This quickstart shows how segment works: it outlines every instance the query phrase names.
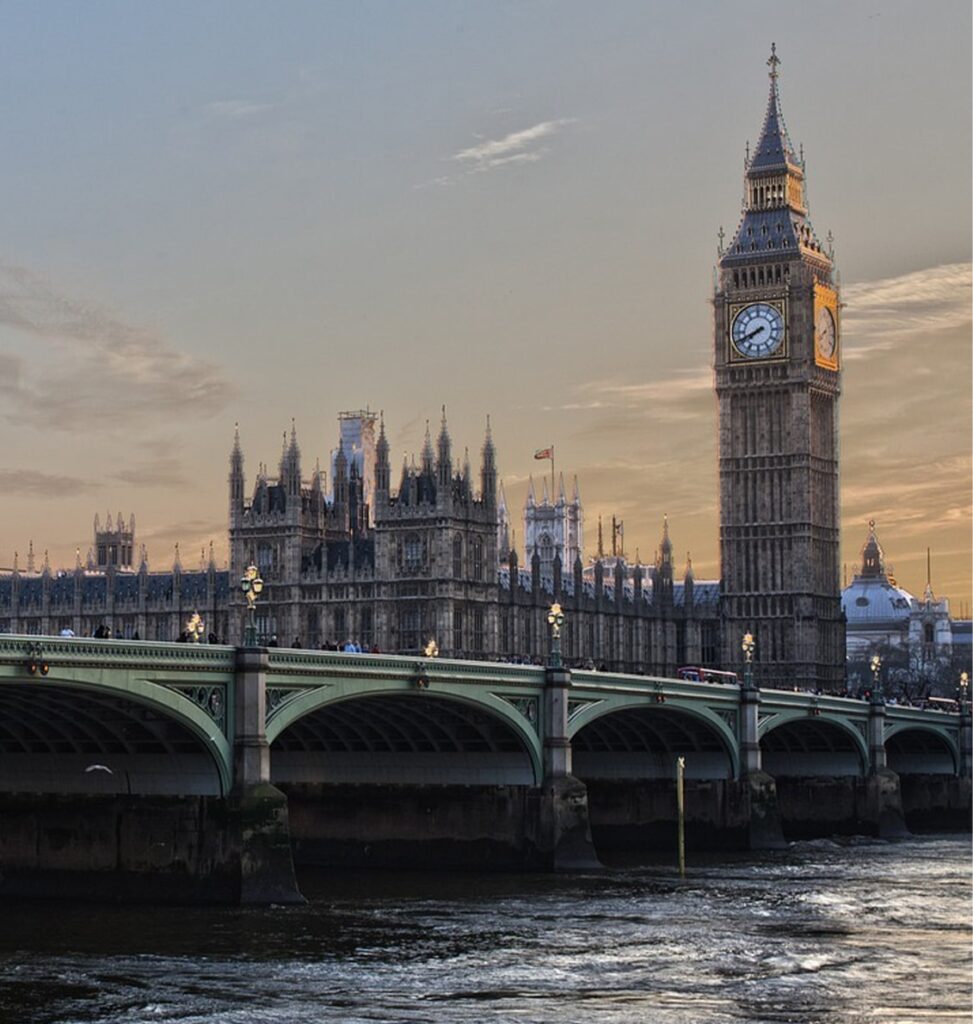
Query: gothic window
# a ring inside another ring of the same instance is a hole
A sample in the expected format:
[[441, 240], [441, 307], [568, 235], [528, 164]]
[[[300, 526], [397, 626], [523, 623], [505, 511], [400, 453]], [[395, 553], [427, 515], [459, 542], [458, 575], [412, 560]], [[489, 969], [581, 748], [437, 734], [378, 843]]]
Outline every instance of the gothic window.
[[934, 628], [932, 623], [924, 623], [924, 642], [931, 645], [934, 641]]
[[482, 607], [476, 607], [473, 612], [473, 628], [472, 647], [475, 652], [482, 653], [484, 649], [484, 611]]
[[421, 570], [423, 563], [422, 543], [420, 537], [415, 534], [411, 534], [406, 537], [404, 545], [404, 564], [406, 572], [412, 573], [416, 573]]
[[500, 616], [500, 644], [501, 652], [505, 653], [509, 653], [510, 649], [510, 612], [506, 609], [502, 609]]
[[453, 542], [453, 577], [456, 579], [461, 579], [463, 574], [462, 567], [463, 542], [461, 536], [456, 536]]
[[373, 612], [372, 608], [368, 606], [364, 606], [361, 611], [361, 618], [360, 641], [362, 645], [371, 647], [373, 640]]
[[554, 543], [552, 537], [546, 532], [541, 534], [538, 545], [538, 550], [539, 558], [542, 564], [549, 564], [553, 562], [554, 556]]
[[333, 629], [335, 642], [342, 644], [349, 638], [346, 635], [346, 614], [344, 608], [335, 608], [333, 612]]
[[401, 610], [399, 622], [400, 642], [400, 649], [404, 651], [411, 651], [420, 649], [421, 619], [419, 606], [411, 606]]
[[483, 557], [482, 542], [480, 538], [474, 538], [472, 542], [472, 578], [476, 581], [482, 580], [483, 576]]
[[523, 653], [527, 655], [531, 654], [533, 646], [532, 625], [532, 614], [530, 610], [525, 610], [523, 620]]
[[463, 642], [463, 614], [462, 610], [458, 608], [454, 608], [453, 615], [452, 629], [453, 633], [452, 646], [454, 655], [458, 655], [462, 653], [464, 645]]
[[256, 554], [257, 564], [261, 576], [265, 579], [270, 579], [274, 578], [275, 572], [274, 573], [276, 560], [274, 547], [268, 543], [258, 543]]

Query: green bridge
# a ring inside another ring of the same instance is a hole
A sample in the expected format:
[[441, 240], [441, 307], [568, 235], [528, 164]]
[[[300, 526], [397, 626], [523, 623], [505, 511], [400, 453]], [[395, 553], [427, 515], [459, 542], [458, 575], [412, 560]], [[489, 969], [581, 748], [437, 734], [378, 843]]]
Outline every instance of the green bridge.
[[[0, 891], [41, 891], [51, 878], [81, 877], [101, 883], [152, 874], [162, 897], [219, 879], [221, 898], [284, 899], [292, 886], [290, 858], [309, 863], [430, 863], [552, 867], [592, 866], [598, 853], [621, 847], [665, 847], [673, 838], [675, 761], [685, 759], [689, 845], [771, 846], [787, 837], [846, 832], [893, 834], [908, 828], [967, 822], [972, 735], [967, 708], [961, 715], [780, 690], [506, 664], [359, 654], [124, 641], [4, 636], [0, 649]], [[158, 838], [140, 843], [139, 828]]]

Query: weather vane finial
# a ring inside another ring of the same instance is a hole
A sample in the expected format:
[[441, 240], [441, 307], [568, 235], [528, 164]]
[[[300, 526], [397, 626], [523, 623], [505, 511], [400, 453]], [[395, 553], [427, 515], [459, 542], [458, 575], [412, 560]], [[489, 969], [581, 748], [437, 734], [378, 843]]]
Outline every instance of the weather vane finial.
[[778, 76], [777, 66], [780, 64], [780, 60], [776, 54], [776, 44], [772, 41], [772, 50], [770, 58], [766, 62], [771, 69], [770, 72], [770, 77], [775, 80]]

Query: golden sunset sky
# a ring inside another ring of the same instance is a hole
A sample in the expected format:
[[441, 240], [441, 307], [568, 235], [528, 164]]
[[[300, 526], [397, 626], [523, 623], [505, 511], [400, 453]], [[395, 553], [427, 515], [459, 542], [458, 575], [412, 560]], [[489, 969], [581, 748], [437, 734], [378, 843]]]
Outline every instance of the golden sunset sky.
[[740, 215], [745, 144], [757, 140], [766, 105], [769, 43], [778, 44], [783, 112], [793, 141], [804, 146], [812, 220], [821, 239], [832, 230], [842, 283], [844, 375], [841, 408], [843, 559], [852, 573], [872, 517], [900, 584], [921, 595], [930, 547], [934, 590], [965, 609], [971, 601], [971, 21], [968, 2], [823, 4], [736, 3], [303, 3], [7, 4], [0, 42], [0, 121], [5, 128], [0, 224], [0, 564], [24, 563], [29, 540], [56, 565], [73, 566], [76, 546], [87, 552], [94, 513], [134, 513], [154, 570], [170, 565], [176, 541], [188, 566], [211, 539], [225, 557], [227, 456], [239, 421], [249, 483], [260, 460], [277, 465], [281, 436], [295, 417], [306, 473], [336, 445], [339, 410], [384, 409], [395, 461], [419, 451], [427, 418], [435, 430], [445, 402], [455, 449], [469, 446], [475, 467], [488, 413], [517, 533], [529, 474], [544, 476], [533, 450], [555, 444], [558, 470], [581, 481], [588, 554], [595, 550], [598, 515], [625, 520], [627, 554], [651, 561], [666, 513], [678, 552], [691, 551], [697, 579], [718, 576], [716, 403], [712, 390], [712, 276], [720, 225], [731, 236]]

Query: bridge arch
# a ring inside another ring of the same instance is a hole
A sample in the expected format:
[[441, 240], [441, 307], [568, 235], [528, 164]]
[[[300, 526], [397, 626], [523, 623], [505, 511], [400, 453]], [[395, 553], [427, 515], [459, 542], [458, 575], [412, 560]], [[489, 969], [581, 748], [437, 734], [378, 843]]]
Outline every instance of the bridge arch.
[[319, 687], [290, 700], [268, 723], [267, 738], [271, 746], [271, 780], [276, 783], [390, 783], [394, 784], [539, 785], [543, 777], [541, 746], [533, 724], [508, 702], [493, 694], [476, 697], [442, 687], [420, 690], [413, 685], [392, 687], [380, 684], [363, 689], [359, 684], [353, 693], [340, 686]]
[[809, 715], [806, 710], [777, 713], [760, 725], [759, 731], [763, 769], [774, 777], [803, 776], [863, 776], [868, 768], [868, 750], [864, 734], [849, 721], [834, 715]]
[[686, 756], [686, 774], [688, 778], [737, 778], [740, 767], [737, 741], [727, 722], [709, 708], [670, 699], [664, 703], [643, 699], [600, 702], [583, 709], [572, 718], [569, 729], [573, 750], [574, 773], [580, 778], [672, 778], [675, 774], [675, 763], [678, 756]]
[[6, 791], [193, 795], [226, 795], [232, 782], [232, 750], [220, 726], [200, 707], [183, 694], [143, 678], [127, 676], [122, 685], [107, 685], [96, 680], [53, 674], [41, 680], [31, 677], [2, 680], [0, 687], [0, 787]]
[[885, 742], [888, 767], [899, 774], [939, 774], [950, 775], [957, 774], [960, 761], [959, 749], [953, 736], [943, 727], [905, 722], [892, 724], [886, 731]]

